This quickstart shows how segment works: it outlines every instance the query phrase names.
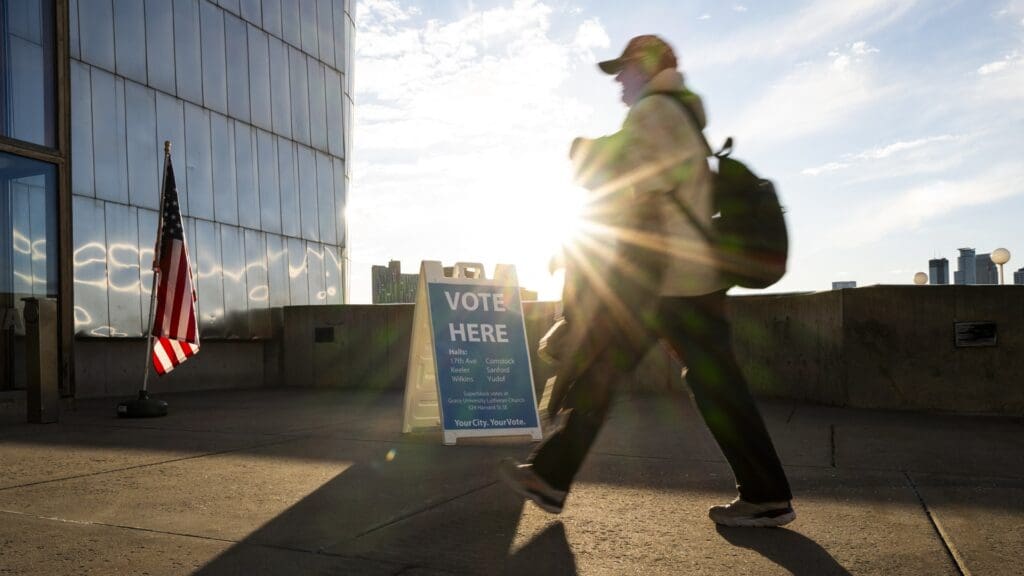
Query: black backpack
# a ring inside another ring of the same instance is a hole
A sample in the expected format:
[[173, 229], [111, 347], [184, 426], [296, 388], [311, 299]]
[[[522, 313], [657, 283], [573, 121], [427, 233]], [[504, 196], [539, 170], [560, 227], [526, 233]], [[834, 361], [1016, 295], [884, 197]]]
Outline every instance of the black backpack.
[[[708, 230], [698, 221], [689, 208], [670, 192], [670, 198], [711, 245], [715, 247], [718, 267], [724, 278], [734, 285], [756, 289], [765, 288], [777, 282], [785, 274], [788, 251], [788, 236], [784, 213], [772, 182], [756, 175], [743, 163], [730, 157], [733, 148], [732, 137], [728, 138], [721, 149], [714, 153], [701, 133], [709, 155], [718, 159], [718, 169], [713, 174], [714, 211], [718, 214], [712, 219], [712, 229]], [[686, 104], [680, 94], [666, 93], [682, 106], [699, 130], [700, 125], [693, 110]]]

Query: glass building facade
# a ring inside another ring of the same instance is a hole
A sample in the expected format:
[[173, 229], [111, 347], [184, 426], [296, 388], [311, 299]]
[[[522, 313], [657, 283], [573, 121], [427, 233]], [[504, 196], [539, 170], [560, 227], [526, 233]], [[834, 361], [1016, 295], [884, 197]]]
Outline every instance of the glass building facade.
[[201, 338], [208, 339], [256, 339], [271, 336], [271, 309], [287, 305], [340, 304], [347, 300], [347, 230], [345, 215], [351, 142], [353, 9], [351, 0], [0, 0], [0, 391], [24, 387], [24, 297], [58, 299], [62, 392], [73, 393], [73, 338], [142, 337], [148, 318], [164, 141], [169, 139], [198, 293]]
[[197, 287], [201, 337], [246, 339], [271, 336], [269, 308], [293, 304], [340, 304], [346, 301], [346, 230], [344, 212], [349, 171], [346, 154], [350, 141], [352, 32], [351, 2], [338, 0], [70, 0], [69, 27], [73, 217], [74, 327], [77, 337], [141, 337], [148, 317], [164, 141], [169, 139]]

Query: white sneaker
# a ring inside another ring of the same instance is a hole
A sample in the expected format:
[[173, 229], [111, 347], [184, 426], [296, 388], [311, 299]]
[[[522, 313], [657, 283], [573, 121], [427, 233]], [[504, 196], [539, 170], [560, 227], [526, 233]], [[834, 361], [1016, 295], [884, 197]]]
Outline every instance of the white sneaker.
[[787, 524], [795, 520], [796, 516], [790, 501], [751, 503], [738, 498], [727, 505], [712, 506], [708, 511], [709, 519], [720, 525], [740, 527], [775, 527]]

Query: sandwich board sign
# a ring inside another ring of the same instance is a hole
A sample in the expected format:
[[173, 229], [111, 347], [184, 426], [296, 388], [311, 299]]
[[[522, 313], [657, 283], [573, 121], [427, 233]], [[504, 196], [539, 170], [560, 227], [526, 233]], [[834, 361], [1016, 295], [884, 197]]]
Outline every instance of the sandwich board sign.
[[442, 427], [444, 444], [455, 444], [459, 437], [509, 436], [528, 435], [536, 441], [542, 437], [516, 273], [513, 266], [497, 265], [493, 279], [486, 279], [482, 265], [475, 263], [457, 263], [451, 276], [445, 276], [440, 261], [423, 261], [421, 267], [415, 306], [404, 402], [403, 433], [418, 429]]

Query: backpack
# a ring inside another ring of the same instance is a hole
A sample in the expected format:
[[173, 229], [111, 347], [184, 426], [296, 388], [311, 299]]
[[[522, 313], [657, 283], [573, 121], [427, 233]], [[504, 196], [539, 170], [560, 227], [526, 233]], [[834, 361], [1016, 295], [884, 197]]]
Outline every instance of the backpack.
[[[747, 288], [765, 288], [777, 282], [785, 274], [788, 251], [788, 236], [784, 213], [772, 182], [756, 175], [742, 162], [730, 157], [733, 146], [732, 137], [728, 138], [721, 149], [714, 153], [701, 132], [709, 157], [717, 158], [718, 166], [717, 171], [712, 171], [712, 184], [715, 216], [710, 231], [700, 224], [689, 208], [670, 192], [669, 197], [714, 248], [719, 272], [732, 284]], [[681, 98], [686, 93], [663, 93], [677, 101], [699, 129], [700, 125], [693, 110]]]

